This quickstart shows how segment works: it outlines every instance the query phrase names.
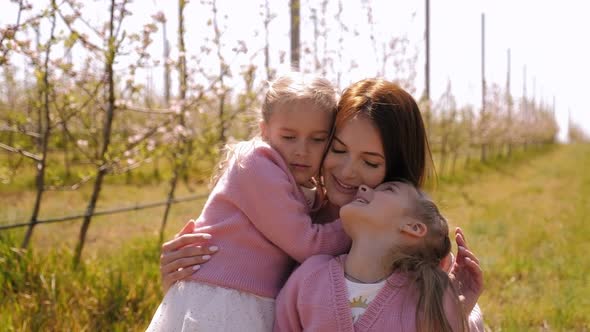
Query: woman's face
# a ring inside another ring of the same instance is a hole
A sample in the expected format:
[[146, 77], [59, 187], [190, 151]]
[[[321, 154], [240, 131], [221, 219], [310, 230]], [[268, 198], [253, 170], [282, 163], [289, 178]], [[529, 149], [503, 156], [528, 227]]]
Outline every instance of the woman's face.
[[335, 135], [323, 164], [323, 176], [328, 198], [333, 205], [342, 206], [352, 201], [357, 193], [358, 188], [361, 184], [374, 188], [384, 181], [386, 170], [385, 155], [381, 138], [378, 130], [371, 120], [361, 115], [349, 120], [337, 129]]

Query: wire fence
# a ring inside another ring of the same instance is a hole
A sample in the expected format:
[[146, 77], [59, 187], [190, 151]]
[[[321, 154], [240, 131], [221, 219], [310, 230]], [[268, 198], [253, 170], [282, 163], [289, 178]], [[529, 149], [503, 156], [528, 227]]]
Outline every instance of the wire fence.
[[[146, 209], [162, 206], [169, 204], [173, 204], [206, 198], [209, 194], [201, 194], [197, 195], [194, 195], [162, 201], [141, 204], [137, 204], [132, 206], [122, 207], [111, 209], [95, 211], [94, 213], [90, 214], [85, 213], [67, 216], [42, 219], [35, 220], [34, 224], [42, 224], [62, 222], [77, 219], [83, 218], [87, 216], [99, 216]], [[23, 227], [31, 225], [31, 221], [11, 224], [7, 222], [0, 225], [0, 231]]]

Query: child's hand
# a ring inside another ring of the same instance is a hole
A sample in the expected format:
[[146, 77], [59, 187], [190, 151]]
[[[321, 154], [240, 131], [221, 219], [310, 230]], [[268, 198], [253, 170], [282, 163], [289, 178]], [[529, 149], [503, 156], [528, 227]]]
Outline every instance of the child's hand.
[[483, 273], [479, 265], [479, 261], [475, 255], [469, 250], [462, 230], [458, 226], [455, 231], [456, 235], [456, 241], [458, 248], [457, 256], [454, 263], [452, 264], [449, 276], [459, 294], [461, 302], [462, 302], [467, 315], [472, 311], [476, 304], [479, 297], [483, 291]]

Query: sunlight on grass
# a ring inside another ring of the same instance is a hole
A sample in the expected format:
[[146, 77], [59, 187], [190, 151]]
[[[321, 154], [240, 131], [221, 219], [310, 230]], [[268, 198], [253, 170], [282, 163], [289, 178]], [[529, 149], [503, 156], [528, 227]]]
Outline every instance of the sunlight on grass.
[[150, 318], [161, 296], [158, 281], [157, 258], [159, 254], [156, 237], [126, 243], [125, 249], [114, 255], [107, 255], [98, 259], [86, 259], [82, 266], [76, 270], [71, 266], [72, 256], [71, 251], [54, 249], [40, 255], [36, 250], [22, 251], [10, 248], [15, 245], [14, 238], [0, 234], [0, 282], [2, 286], [0, 306], [0, 326], [9, 331], [80, 331], [84, 330], [97, 331], [142, 331]]
[[590, 248], [587, 241], [590, 237], [590, 174], [580, 166], [590, 164], [590, 145], [573, 146], [564, 146], [532, 161], [528, 161], [511, 169], [509, 174], [494, 172], [485, 173], [478, 179], [466, 185], [450, 184], [441, 186], [435, 196], [443, 203], [443, 209], [451, 220], [465, 229], [471, 246], [480, 257], [485, 274], [486, 290], [480, 301], [484, 311], [487, 325], [493, 330], [512, 331], [567, 331], [588, 329], [590, 322], [586, 311], [590, 306], [590, 294], [589, 281], [590, 261], [582, 257]]
[[[461, 225], [466, 232], [470, 246], [478, 255], [485, 273], [486, 289], [480, 300], [487, 328], [492, 331], [588, 331], [590, 326], [587, 310], [590, 306], [590, 261], [585, 256], [590, 250], [590, 173], [581, 165], [590, 165], [590, 145], [556, 146], [543, 152], [530, 151], [510, 160], [493, 160], [484, 165], [473, 165], [455, 177], [441, 179], [433, 196], [453, 225]], [[82, 269], [74, 270], [71, 266], [71, 251], [75, 243], [80, 221], [38, 226], [33, 241], [33, 250], [24, 252], [17, 249], [23, 231], [0, 232], [0, 282], [2, 289], [0, 304], [0, 326], [9, 326], [8, 331], [78, 330], [103, 331], [142, 331], [148, 323], [162, 296], [159, 284], [157, 235], [162, 215], [162, 208], [95, 218], [91, 226]], [[138, 202], [161, 200], [166, 186], [131, 186], [108, 184], [100, 208], [130, 204], [129, 197]], [[43, 217], [77, 212], [83, 207], [87, 194], [85, 190], [75, 193], [49, 193], [42, 213]], [[173, 207], [166, 238], [170, 238], [190, 218], [197, 217], [204, 201], [177, 204]], [[4, 194], [2, 217], [28, 213], [33, 192]], [[187, 188], [182, 188], [178, 196], [188, 194]], [[196, 192], [206, 192], [208, 188], [201, 186]]]

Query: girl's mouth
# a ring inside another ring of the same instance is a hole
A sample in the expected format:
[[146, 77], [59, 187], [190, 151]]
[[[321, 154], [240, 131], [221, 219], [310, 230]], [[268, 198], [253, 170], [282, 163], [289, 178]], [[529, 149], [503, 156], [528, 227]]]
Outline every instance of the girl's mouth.
[[356, 202], [364, 204], [368, 204], [369, 202], [365, 199], [361, 197], [356, 197], [354, 200], [354, 202]]
[[309, 165], [299, 164], [293, 163], [292, 162], [291, 167], [299, 169], [306, 169], [310, 167]]

